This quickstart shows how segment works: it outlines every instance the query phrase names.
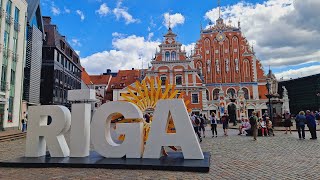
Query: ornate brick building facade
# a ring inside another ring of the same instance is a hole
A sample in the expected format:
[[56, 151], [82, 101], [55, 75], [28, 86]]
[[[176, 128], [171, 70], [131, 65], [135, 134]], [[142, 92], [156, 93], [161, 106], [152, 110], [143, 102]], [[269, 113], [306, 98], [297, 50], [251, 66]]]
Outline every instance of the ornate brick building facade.
[[240, 21], [237, 28], [226, 24], [222, 18], [216, 20], [215, 25], [201, 31], [200, 38], [197, 42], [193, 53], [193, 57], [195, 66], [199, 71], [200, 76], [203, 78], [206, 90], [206, 102], [203, 106], [203, 110], [210, 113], [215, 112], [221, 115], [228, 109], [230, 114], [234, 113], [238, 119], [241, 115], [246, 117], [250, 116], [252, 111], [256, 111], [261, 115], [264, 111], [268, 109], [266, 95], [268, 92], [266, 85], [268, 80], [271, 84], [271, 93], [276, 94], [277, 84], [275, 77], [272, 73], [265, 75], [263, 68], [253, 49], [249, 44], [246, 38], [241, 31]]
[[182, 44], [176, 41], [176, 37], [177, 35], [173, 33], [170, 27], [168, 31], [164, 36], [163, 42], [159, 45], [160, 51], [155, 53], [155, 58], [151, 61], [152, 67], [146, 72], [146, 77], [158, 77], [162, 80], [163, 86], [167, 80], [171, 84], [175, 85], [177, 89], [185, 92], [184, 99], [191, 101], [189, 107], [192, 108], [194, 112], [199, 113], [203, 110], [203, 99], [205, 99], [205, 90], [203, 86], [203, 82], [200, 77], [197, 70], [194, 66], [193, 59], [186, 56], [186, 52], [181, 48]]
[[[201, 37], [197, 42], [190, 58], [186, 56], [186, 52], [181, 49], [182, 44], [176, 41], [176, 34], [173, 33], [171, 27], [164, 36], [163, 42], [159, 45], [160, 51], [155, 53], [155, 58], [151, 61], [152, 66], [146, 73], [147, 78], [157, 76], [163, 81], [167, 80], [171, 84], [175, 84], [178, 89], [186, 92], [185, 99], [190, 100], [192, 110], [197, 113], [204, 113], [208, 115], [214, 111], [218, 117], [227, 112], [234, 115], [238, 120], [241, 116], [249, 117], [253, 111], [257, 111], [260, 116], [268, 109], [267, 104], [268, 100], [265, 95], [269, 93], [266, 86], [268, 80], [271, 85], [270, 93], [276, 95], [277, 93], [277, 81], [271, 71], [266, 75], [260, 62], [257, 58], [252, 47], [251, 47], [241, 31], [240, 22], [237, 27], [230, 26], [225, 24], [222, 18], [219, 18], [214, 25], [206, 29], [201, 29]], [[275, 98], [277, 100], [281, 103], [283, 101]]]

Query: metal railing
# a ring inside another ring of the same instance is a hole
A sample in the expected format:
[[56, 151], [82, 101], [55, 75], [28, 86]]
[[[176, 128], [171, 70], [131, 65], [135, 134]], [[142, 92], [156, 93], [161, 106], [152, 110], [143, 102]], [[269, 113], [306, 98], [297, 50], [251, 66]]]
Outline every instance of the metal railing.
[[18, 31], [19, 33], [20, 29], [20, 26], [19, 22], [15, 21], [14, 22], [14, 30]]
[[9, 52], [8, 54], [9, 51], [7, 50], [9, 49], [4, 47], [3, 50], [3, 57], [8, 58]]
[[6, 23], [10, 25], [12, 24], [13, 19], [10, 14], [6, 13]]
[[18, 62], [19, 55], [16, 53], [12, 53], [13, 57], [13, 61]]

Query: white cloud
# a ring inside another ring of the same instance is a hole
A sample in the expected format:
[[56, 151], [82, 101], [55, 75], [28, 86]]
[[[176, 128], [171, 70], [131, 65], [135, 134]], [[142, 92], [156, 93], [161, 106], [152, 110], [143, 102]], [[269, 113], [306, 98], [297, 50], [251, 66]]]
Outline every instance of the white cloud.
[[65, 7], [64, 8], [64, 12], [68, 14], [72, 11], [71, 10]]
[[187, 56], [190, 56], [193, 50], [194, 50], [195, 44], [196, 43], [192, 43], [187, 45], [182, 45], [182, 50], [185, 50], [187, 54]]
[[151, 31], [148, 35], [148, 37], [147, 41], [150, 41], [154, 35], [153, 31], [152, 33]]
[[[320, 1], [312, 0], [294, 1], [296, 0], [268, 0], [264, 2], [256, 4], [247, 3], [243, 1], [231, 6], [222, 7], [222, 18], [226, 21], [230, 19], [233, 23], [232, 24], [236, 26], [239, 19], [241, 20], [241, 30], [247, 38], [248, 42], [255, 42], [255, 51], [258, 58], [262, 60], [262, 64], [266, 65], [270, 65], [274, 67], [283, 66], [292, 66], [312, 62], [320, 62], [319, 41], [320, 43], [320, 18], [319, 13], [320, 5]], [[214, 8], [205, 14], [205, 18], [215, 22], [218, 17], [218, 8]]]
[[89, 56], [81, 59], [81, 63], [86, 69], [90, 74], [100, 74], [106, 70], [106, 69], [110, 68], [114, 71], [121, 69], [141, 68], [141, 61], [139, 58], [140, 54], [144, 62], [144, 68], [150, 62], [152, 57], [154, 57], [155, 50], [161, 42], [153, 41], [149, 41], [142, 37], [134, 35], [123, 37], [122, 33], [120, 38], [118, 35], [121, 33], [113, 33], [114, 37], [112, 42], [113, 50], [105, 51], [96, 53]]
[[107, 16], [105, 15], [109, 14], [110, 10], [106, 3], [102, 3], [104, 4], [101, 4], [99, 9], [95, 11], [97, 12], [95, 13], [97, 13], [102, 17], [103, 16]]
[[177, 25], [180, 24], [184, 24], [185, 20], [184, 16], [180, 13], [171, 14], [171, 16], [169, 13], [165, 13], [163, 14], [164, 18], [163, 25], [164, 25], [168, 28], [169, 28], [169, 24], [171, 24], [171, 28], [173, 28]]
[[52, 14], [56, 16], [60, 14], [61, 12], [59, 8], [60, 7], [54, 6], [56, 5], [52, 2], [51, 6], [51, 10]]
[[74, 47], [75, 46], [81, 47], [83, 45], [81, 44], [79, 39], [74, 38], [72, 40], [71, 38], [71, 43]]
[[80, 10], [76, 10], [76, 12], [80, 17], [80, 18], [82, 22], [85, 18], [85, 17], [84, 13]]
[[275, 76], [279, 79], [287, 80], [291, 78], [293, 79], [296, 78], [308, 76], [318, 73], [319, 73], [320, 65], [314, 65], [312, 66], [306, 67], [298, 69], [290, 69], [286, 71], [280, 73], [276, 73]]
[[128, 12], [128, 8], [124, 7], [121, 7], [122, 3], [120, 0], [117, 4], [117, 7], [113, 9], [113, 12], [116, 17], [117, 21], [118, 20], [121, 18], [123, 18], [125, 20], [126, 24], [135, 23], [137, 23], [141, 21], [138, 19], [133, 18], [133, 16]]

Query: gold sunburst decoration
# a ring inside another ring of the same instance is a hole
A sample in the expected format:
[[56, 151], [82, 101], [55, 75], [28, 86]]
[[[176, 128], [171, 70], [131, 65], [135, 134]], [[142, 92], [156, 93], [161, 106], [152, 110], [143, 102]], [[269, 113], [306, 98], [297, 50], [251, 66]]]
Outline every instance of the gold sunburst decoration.
[[[169, 83], [167, 79], [164, 84], [165, 89], [162, 89], [162, 80], [159, 79], [159, 77], [153, 77], [149, 78], [147, 77], [140, 82], [138, 81], [134, 82], [135, 87], [131, 86], [131, 85], [127, 87], [128, 92], [127, 94], [123, 94], [120, 96], [126, 100], [124, 101], [130, 102], [138, 106], [143, 113], [149, 111], [153, 112], [156, 107], [157, 101], [164, 99], [183, 99], [185, 93], [181, 91], [179, 95], [179, 90], [175, 90], [176, 86]], [[150, 126], [152, 122], [152, 117], [149, 124], [142, 119], [121, 119], [116, 122], [124, 123], [143, 122], [144, 124], [144, 141], [146, 142], [150, 130]], [[169, 122], [167, 126], [167, 133], [175, 133], [174, 124], [171, 115], [169, 117]], [[189, 103], [190, 105], [190, 100], [184, 100], [185, 105], [186, 105], [188, 112], [191, 112], [191, 108], [188, 108]], [[118, 114], [113, 117], [114, 120], [118, 119], [123, 115]], [[125, 135], [120, 135], [119, 140], [124, 140]], [[176, 148], [172, 147], [170, 148], [176, 150]]]

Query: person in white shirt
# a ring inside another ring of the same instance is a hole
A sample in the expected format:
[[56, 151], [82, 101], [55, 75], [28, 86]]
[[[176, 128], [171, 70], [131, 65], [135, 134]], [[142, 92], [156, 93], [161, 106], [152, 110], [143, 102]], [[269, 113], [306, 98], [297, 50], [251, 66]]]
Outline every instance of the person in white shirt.
[[217, 121], [216, 116], [214, 112], [213, 111], [210, 117], [210, 119], [212, 134], [212, 139], [214, 136], [214, 131], [215, 133], [217, 138]]
[[242, 128], [244, 128], [245, 122], [243, 115], [241, 118], [241, 125], [239, 127], [239, 134], [237, 135], [241, 135], [242, 133]]
[[259, 124], [261, 129], [262, 135], [263, 137], [265, 134], [265, 130], [267, 135], [268, 134], [268, 130], [266, 124], [266, 122], [261, 119], [260, 120]]

